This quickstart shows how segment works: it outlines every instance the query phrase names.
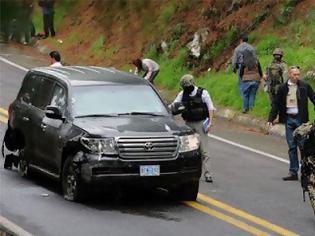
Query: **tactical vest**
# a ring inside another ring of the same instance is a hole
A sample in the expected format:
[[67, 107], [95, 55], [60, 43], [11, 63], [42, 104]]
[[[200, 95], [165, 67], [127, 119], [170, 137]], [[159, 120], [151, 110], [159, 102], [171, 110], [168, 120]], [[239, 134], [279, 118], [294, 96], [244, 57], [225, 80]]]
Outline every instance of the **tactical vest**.
[[274, 87], [284, 82], [283, 75], [283, 70], [280, 63], [277, 63], [273, 62], [268, 68], [268, 74], [270, 81], [270, 86], [273, 87]]
[[183, 104], [185, 108], [183, 112], [182, 111], [182, 116], [185, 121], [200, 121], [205, 119], [209, 116], [209, 112], [206, 104], [202, 100], [202, 93], [204, 89], [202, 88], [198, 88], [196, 95], [191, 97], [188, 93], [183, 92], [182, 104]]

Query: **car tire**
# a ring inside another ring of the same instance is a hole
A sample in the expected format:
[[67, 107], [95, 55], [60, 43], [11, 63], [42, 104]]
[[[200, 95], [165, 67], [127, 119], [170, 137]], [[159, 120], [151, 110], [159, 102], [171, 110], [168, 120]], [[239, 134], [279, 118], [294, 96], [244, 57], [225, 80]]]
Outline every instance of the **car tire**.
[[172, 197], [177, 200], [188, 201], [196, 201], [199, 189], [199, 181], [195, 181], [188, 183], [181, 185], [181, 186], [174, 189], [171, 192]]
[[73, 157], [68, 157], [65, 162], [63, 167], [62, 176], [62, 187], [64, 199], [70, 201], [78, 202], [83, 200], [84, 192], [83, 186], [79, 173], [75, 170], [76, 166], [74, 162], [73, 161]]

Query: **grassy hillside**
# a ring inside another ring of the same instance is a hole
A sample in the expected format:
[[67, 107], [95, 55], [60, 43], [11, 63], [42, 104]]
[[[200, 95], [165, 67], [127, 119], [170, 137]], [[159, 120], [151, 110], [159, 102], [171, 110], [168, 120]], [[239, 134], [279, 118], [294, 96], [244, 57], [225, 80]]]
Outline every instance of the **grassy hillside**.
[[[111, 66], [126, 70], [133, 69], [130, 64], [131, 60], [137, 57], [147, 57], [155, 59], [160, 63], [161, 69], [156, 81], [158, 86], [162, 88], [175, 91], [179, 90], [178, 82], [181, 76], [186, 73], [191, 73], [196, 76], [198, 85], [208, 89], [216, 105], [232, 108], [241, 111], [242, 103], [237, 82], [236, 75], [232, 73], [230, 68], [224, 66], [231, 56], [237, 43], [236, 38], [238, 32], [247, 31], [250, 37], [250, 41], [257, 49], [261, 63], [264, 69], [272, 60], [271, 53], [276, 47], [281, 47], [285, 52], [285, 61], [290, 65], [300, 65], [304, 74], [309, 70], [315, 70], [315, 2], [311, 0], [286, 0], [240, 1], [247, 3], [237, 7], [230, 12], [232, 1], [196, 0], [192, 1], [186, 0], [106, 0], [102, 1], [92, 0], [58, 0], [55, 8], [56, 18], [57, 38], [45, 40], [40, 42], [62, 52], [64, 60], [71, 64], [89, 64]], [[207, 27], [209, 32], [206, 42], [206, 48], [203, 57], [190, 63], [186, 45], [193, 37], [194, 32]], [[250, 114], [260, 117], [266, 117], [270, 108], [267, 94], [259, 90], [255, 108]], [[41, 14], [37, 6], [33, 17], [37, 30], [41, 31]], [[162, 39], [168, 43], [168, 49], [167, 53], [162, 53], [159, 46]], [[313, 108], [310, 116], [315, 119]], [[62, 39], [63, 43], [59, 43], [56, 39]], [[315, 83], [311, 82], [314, 89]]]

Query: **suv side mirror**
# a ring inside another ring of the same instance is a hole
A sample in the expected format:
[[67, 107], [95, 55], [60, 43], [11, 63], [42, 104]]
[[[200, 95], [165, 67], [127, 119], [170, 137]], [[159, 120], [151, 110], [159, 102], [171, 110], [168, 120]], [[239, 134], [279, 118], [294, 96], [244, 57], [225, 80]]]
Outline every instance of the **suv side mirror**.
[[63, 115], [62, 117], [62, 113], [59, 107], [53, 106], [47, 106], [45, 110], [45, 114], [48, 118], [55, 119], [64, 120]]

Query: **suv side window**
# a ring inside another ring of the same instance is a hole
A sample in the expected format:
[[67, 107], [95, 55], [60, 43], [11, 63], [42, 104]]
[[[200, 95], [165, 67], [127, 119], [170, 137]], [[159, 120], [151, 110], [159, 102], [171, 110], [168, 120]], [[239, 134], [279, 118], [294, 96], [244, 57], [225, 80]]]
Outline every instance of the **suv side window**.
[[34, 98], [32, 102], [32, 105], [36, 106], [36, 107], [41, 109], [44, 110], [47, 105], [49, 105], [50, 100], [52, 92], [54, 85], [55, 82], [54, 81], [44, 77], [45, 76], [41, 76], [37, 75], [36, 78], [37, 76], [36, 80], [41, 84], [38, 86], [38, 90], [36, 92], [36, 96], [34, 96]]
[[33, 100], [36, 94], [36, 90], [37, 91], [40, 84], [38, 80], [34, 74], [28, 74], [25, 78], [24, 80], [20, 91], [18, 97], [20, 99], [24, 102], [28, 104], [33, 104]]
[[51, 100], [50, 105], [58, 107], [61, 109], [62, 113], [64, 113], [66, 106], [66, 92], [64, 88], [58, 84], [55, 84], [55, 87], [54, 87]]

